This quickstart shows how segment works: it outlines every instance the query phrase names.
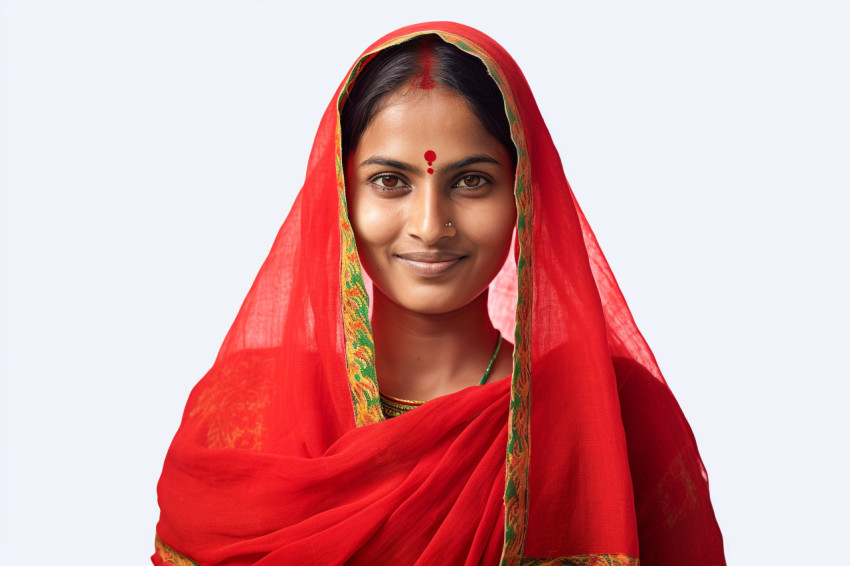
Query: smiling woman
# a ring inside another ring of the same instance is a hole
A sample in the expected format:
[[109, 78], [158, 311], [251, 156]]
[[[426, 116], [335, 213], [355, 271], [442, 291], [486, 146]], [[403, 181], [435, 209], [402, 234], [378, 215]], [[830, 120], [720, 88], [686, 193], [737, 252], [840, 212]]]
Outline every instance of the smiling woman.
[[637, 327], [561, 170], [559, 158], [521, 72], [507, 53], [488, 36], [462, 25], [443, 22], [411, 26], [380, 39], [357, 60], [326, 111], [308, 164], [308, 188], [301, 191], [213, 366], [192, 394], [160, 478], [155, 564], [451, 564], [724, 565], [722, 542], [709, 499], [706, 475], [692, 434]]
[[372, 327], [375, 341], [375, 362], [384, 411], [390, 417], [419, 406], [421, 402], [510, 375], [513, 351], [494, 328], [488, 310], [488, 287], [506, 262], [516, 222], [514, 191], [516, 156], [500, 92], [482, 62], [429, 34], [380, 51], [358, 77], [341, 112], [347, 202], [361, 264], [374, 283]]
[[[509, 251], [516, 218], [514, 198], [514, 162], [507, 148], [487, 131], [461, 95], [447, 87], [424, 89], [403, 85], [385, 98], [346, 160], [346, 185], [351, 219], [361, 263], [375, 284], [372, 324], [376, 347], [376, 366], [381, 392], [387, 397], [427, 400], [479, 383], [498, 340], [488, 313], [488, 287], [504, 264]], [[506, 347], [495, 360], [494, 375], [500, 378], [510, 374], [511, 351]], [[481, 65], [481, 75], [495, 87]], [[407, 401], [407, 408], [418, 404]]]

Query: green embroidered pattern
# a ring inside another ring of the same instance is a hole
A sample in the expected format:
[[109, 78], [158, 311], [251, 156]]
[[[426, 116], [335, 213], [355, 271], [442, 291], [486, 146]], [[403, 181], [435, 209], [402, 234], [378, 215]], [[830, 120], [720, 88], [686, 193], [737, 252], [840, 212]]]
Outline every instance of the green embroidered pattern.
[[368, 54], [356, 64], [340, 94], [337, 105], [337, 117], [335, 133], [335, 158], [339, 206], [339, 217], [341, 237], [340, 267], [341, 299], [342, 308], [347, 376], [353, 403], [355, 423], [358, 427], [378, 422], [384, 419], [381, 407], [374, 358], [374, 342], [369, 317], [369, 303], [362, 274], [353, 231], [348, 217], [341, 149], [341, 130], [339, 111], [347, 96], [349, 87], [367, 59]]

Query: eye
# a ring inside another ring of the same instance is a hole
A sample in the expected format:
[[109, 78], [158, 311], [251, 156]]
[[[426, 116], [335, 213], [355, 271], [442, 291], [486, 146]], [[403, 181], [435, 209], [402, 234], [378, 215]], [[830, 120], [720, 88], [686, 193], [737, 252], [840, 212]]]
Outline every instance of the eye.
[[487, 179], [480, 175], [466, 175], [459, 179], [454, 186], [454, 187], [458, 188], [473, 189], [479, 188], [487, 183]]
[[397, 176], [392, 174], [380, 174], [370, 179], [369, 182], [380, 190], [393, 190], [406, 187], [404, 181]]

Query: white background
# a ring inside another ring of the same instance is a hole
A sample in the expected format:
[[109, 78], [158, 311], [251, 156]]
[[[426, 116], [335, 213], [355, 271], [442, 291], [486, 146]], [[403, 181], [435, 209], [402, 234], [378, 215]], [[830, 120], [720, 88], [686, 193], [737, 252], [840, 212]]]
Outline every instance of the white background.
[[788, 564], [846, 557], [848, 522], [848, 241], [850, 113], [848, 8], [840, 1], [462, 2], [295, 2], [247, 0], [46, 1], [20, 0], [0, 3], [0, 250], [2, 254], [0, 321], [0, 563], [5, 564], [147, 564], [158, 514], [154, 485], [189, 391], [211, 362], [304, 177], [307, 156], [321, 114], [354, 58], [371, 42], [392, 29], [422, 20], [450, 19], [474, 25], [502, 43], [523, 68], [560, 151], [568, 175], [638, 320], [693, 428], [710, 477], [713, 501], [731, 564]]

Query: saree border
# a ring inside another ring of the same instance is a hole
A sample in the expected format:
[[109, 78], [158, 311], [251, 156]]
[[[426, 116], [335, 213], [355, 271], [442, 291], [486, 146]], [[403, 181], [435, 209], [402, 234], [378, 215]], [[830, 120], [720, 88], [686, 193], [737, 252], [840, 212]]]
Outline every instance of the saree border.
[[379, 422], [385, 419], [381, 406], [380, 397], [375, 368], [373, 335], [369, 318], [369, 301], [362, 273], [353, 230], [348, 215], [343, 166], [341, 152], [341, 134], [340, 109], [348, 95], [350, 86], [371, 54], [366, 54], [358, 60], [340, 92], [336, 105], [335, 144], [335, 165], [337, 181], [339, 222], [341, 243], [340, 264], [340, 281], [346, 373], [353, 404], [355, 426], [359, 427]]
[[640, 562], [639, 558], [624, 554], [593, 554], [589, 555], [580, 555], [563, 558], [548, 558], [544, 559], [524, 558], [519, 561], [520, 566], [640, 566]]
[[467, 39], [446, 31], [426, 29], [397, 37], [365, 53], [355, 64], [338, 96], [336, 108], [335, 153], [342, 247], [340, 271], [347, 375], [354, 406], [355, 425], [359, 427], [383, 420], [374, 363], [374, 345], [368, 311], [369, 306], [352, 228], [348, 217], [341, 149], [340, 108], [347, 98], [350, 86], [365, 64], [379, 51], [422, 35], [434, 34], [451, 44], [481, 60], [501, 91], [513, 141], [517, 150], [515, 197], [517, 209], [517, 240], [520, 248], [517, 264], [518, 289], [516, 315], [515, 344], [511, 389], [506, 457], [505, 518], [505, 535], [501, 563], [506, 566], [519, 566], [525, 543], [528, 520], [528, 479], [530, 460], [531, 337], [532, 291], [532, 186], [526, 139], [513, 93], [502, 70], [484, 49]]
[[156, 553], [163, 562], [164, 564], [174, 566], [200, 566], [199, 563], [176, 551], [163, 542], [158, 535], [155, 538], [155, 547]]

